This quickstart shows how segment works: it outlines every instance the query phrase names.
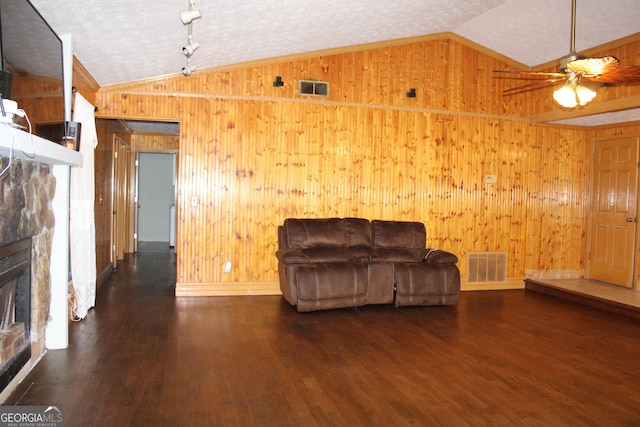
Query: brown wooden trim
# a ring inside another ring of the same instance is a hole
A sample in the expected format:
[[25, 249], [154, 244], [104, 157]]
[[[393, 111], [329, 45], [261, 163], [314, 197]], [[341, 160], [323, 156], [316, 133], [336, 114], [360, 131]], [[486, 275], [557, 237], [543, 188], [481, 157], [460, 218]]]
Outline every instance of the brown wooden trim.
[[461, 279], [461, 291], [473, 291], [496, 290], [503, 290], [524, 289], [524, 285], [523, 278], [507, 278], [507, 281], [503, 283], [487, 282], [474, 283], [470, 283], [465, 279]]
[[200, 282], [196, 283], [178, 282], [176, 285], [175, 296], [235, 296], [258, 295], [281, 295], [281, 293], [278, 282]]
[[96, 286], [98, 290], [109, 278], [113, 272], [113, 268], [112, 265], [108, 265], [104, 270], [97, 275]]
[[78, 80], [79, 80], [95, 92], [96, 92], [100, 89], [100, 85], [97, 82], [80, 61], [74, 56], [73, 61], [73, 72], [74, 84], [79, 84]]
[[592, 115], [625, 110], [635, 108], [640, 108], [640, 95], [639, 95], [600, 102], [595, 102], [582, 108], [569, 111], [557, 110], [542, 113], [529, 116], [529, 120], [533, 123], [543, 123]]

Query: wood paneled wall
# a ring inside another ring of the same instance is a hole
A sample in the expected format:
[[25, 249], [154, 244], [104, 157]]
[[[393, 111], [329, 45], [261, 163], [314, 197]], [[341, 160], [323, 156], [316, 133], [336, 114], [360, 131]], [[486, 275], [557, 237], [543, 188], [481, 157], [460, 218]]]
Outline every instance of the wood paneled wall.
[[[45, 77], [20, 73], [13, 73], [12, 84], [12, 98], [18, 102], [18, 106], [26, 111], [33, 128], [38, 124], [59, 122], [64, 116], [64, 106], [61, 99], [63, 89], [61, 80], [49, 77]], [[81, 93], [91, 103], [95, 103], [95, 96], [99, 86], [78, 60], [74, 58], [73, 67], [73, 84], [77, 91]], [[71, 101], [73, 109], [73, 94]]]
[[[503, 251], [508, 253], [508, 277], [519, 286], [524, 276], [579, 277], [584, 268], [590, 141], [592, 134], [587, 130], [533, 126], [523, 117], [552, 107], [550, 93], [532, 92], [504, 98], [500, 92], [514, 82], [496, 79], [492, 70], [512, 66], [454, 38], [436, 39], [424, 38], [398, 45], [237, 67], [101, 89], [96, 97], [101, 116], [176, 120], [181, 122], [177, 216], [177, 295], [277, 293], [277, 226], [288, 217], [362, 217], [372, 219], [418, 220], [427, 224], [428, 244], [459, 254], [463, 283], [466, 277], [468, 251]], [[296, 92], [299, 78], [330, 82], [329, 98], [297, 96]], [[497, 175], [497, 184], [485, 184], [484, 176]], [[282, 76], [284, 87], [272, 87], [275, 76]], [[222, 273], [226, 260], [234, 264], [230, 274]], [[417, 98], [405, 97], [410, 87], [417, 89]]]
[[61, 122], [64, 117], [64, 105], [62, 99], [62, 82], [54, 78], [18, 73], [13, 73], [11, 94], [14, 100], [18, 102], [18, 107], [26, 112], [35, 133], [35, 128], [36, 124]]
[[131, 148], [133, 151], [156, 152], [175, 152], [179, 150], [179, 141], [180, 143], [179, 135], [152, 133], [142, 133], [134, 132], [131, 136]]

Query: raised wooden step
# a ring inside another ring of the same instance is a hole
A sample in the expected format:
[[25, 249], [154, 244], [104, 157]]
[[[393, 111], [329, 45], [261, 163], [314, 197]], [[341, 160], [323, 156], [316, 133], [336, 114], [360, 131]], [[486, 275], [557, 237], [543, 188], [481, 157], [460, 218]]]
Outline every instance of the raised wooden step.
[[525, 279], [525, 290], [538, 292], [576, 302], [597, 308], [635, 318], [640, 320], [640, 292], [630, 289], [598, 281], [585, 279]]

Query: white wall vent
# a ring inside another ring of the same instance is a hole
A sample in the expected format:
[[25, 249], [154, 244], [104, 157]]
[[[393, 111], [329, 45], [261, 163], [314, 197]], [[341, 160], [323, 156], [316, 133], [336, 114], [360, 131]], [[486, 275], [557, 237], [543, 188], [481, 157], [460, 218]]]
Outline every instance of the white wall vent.
[[329, 83], [325, 82], [309, 80], [299, 80], [298, 85], [299, 95], [308, 95], [325, 96], [325, 97], [329, 95]]
[[505, 283], [507, 280], [507, 253], [503, 252], [471, 252], [467, 254], [468, 258], [468, 283], [483, 283], [490, 282]]

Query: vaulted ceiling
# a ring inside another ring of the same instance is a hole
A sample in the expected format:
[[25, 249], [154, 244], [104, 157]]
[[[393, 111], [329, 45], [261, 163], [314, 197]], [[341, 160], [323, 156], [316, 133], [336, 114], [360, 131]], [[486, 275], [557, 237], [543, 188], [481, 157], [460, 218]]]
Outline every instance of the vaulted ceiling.
[[[555, 60], [570, 52], [571, 0], [422, 0], [400, 0], [394, 1], [366, 0], [197, 0], [194, 7], [202, 12], [202, 18], [193, 21], [193, 38], [201, 47], [192, 55], [192, 62], [199, 69], [203, 69], [314, 51], [444, 32], [454, 33], [530, 67]], [[155, 0], [30, 0], [58, 34], [72, 34], [74, 54], [101, 86], [106, 86], [180, 73], [186, 61], [181, 48], [187, 44], [187, 28], [180, 20], [180, 12], [189, 9], [189, 0], [162, 2]], [[636, 0], [577, 0], [576, 47], [578, 52], [640, 32], [640, 3]]]

